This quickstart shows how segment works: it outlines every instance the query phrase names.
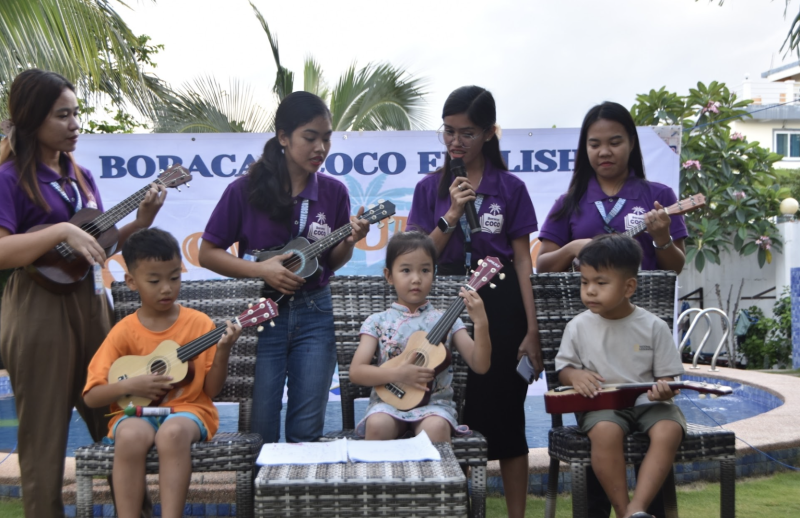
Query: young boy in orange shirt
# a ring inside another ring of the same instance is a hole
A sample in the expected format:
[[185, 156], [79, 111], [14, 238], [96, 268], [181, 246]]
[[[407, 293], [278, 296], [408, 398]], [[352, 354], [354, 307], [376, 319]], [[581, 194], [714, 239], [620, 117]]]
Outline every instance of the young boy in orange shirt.
[[[637, 287], [637, 275], [642, 256], [641, 248], [636, 240], [621, 234], [607, 234], [595, 238], [581, 250], [579, 255], [581, 279], [581, 300], [589, 309], [571, 320], [565, 329], [556, 359], [556, 367], [561, 385], [574, 386], [579, 393], [590, 398], [597, 394], [603, 383], [653, 383], [652, 388], [638, 399], [635, 406], [620, 410], [604, 410], [576, 413], [579, 428], [591, 439], [591, 465], [619, 518], [652, 518], [645, 511], [661, 487], [672, 466], [675, 455], [686, 431], [686, 421], [680, 409], [670, 401], [679, 391], [672, 391], [667, 382], [684, 373], [681, 361], [668, 326], [663, 320], [629, 302]], [[623, 448], [625, 436], [632, 432], [647, 433], [650, 438], [650, 446], [640, 468], [633, 497], [629, 500]]]
[[83, 393], [86, 404], [94, 408], [110, 405], [112, 412], [121, 410], [116, 402], [126, 394], [156, 400], [163, 398], [160, 407], [173, 407], [171, 415], [156, 417], [132, 417], [118, 414], [110, 421], [108, 438], [115, 443], [113, 482], [118, 516], [136, 518], [140, 516], [145, 489], [145, 457], [154, 443], [159, 453], [159, 478], [162, 513], [163, 518], [182, 517], [191, 474], [191, 443], [212, 439], [220, 420], [211, 399], [218, 394], [226, 380], [230, 350], [241, 332], [241, 327], [228, 321], [225, 333], [218, 343], [194, 358], [194, 377], [188, 385], [174, 389], [171, 376], [144, 374], [108, 384], [108, 371], [116, 359], [128, 355], [149, 355], [163, 340], [172, 340], [183, 345], [214, 329], [214, 324], [205, 314], [176, 304], [181, 284], [181, 257], [179, 245], [171, 234], [153, 227], [130, 235], [121, 252], [128, 268], [124, 279], [130, 289], [140, 293], [141, 306], [136, 313], [128, 316], [114, 326], [90, 363], [87, 382]]

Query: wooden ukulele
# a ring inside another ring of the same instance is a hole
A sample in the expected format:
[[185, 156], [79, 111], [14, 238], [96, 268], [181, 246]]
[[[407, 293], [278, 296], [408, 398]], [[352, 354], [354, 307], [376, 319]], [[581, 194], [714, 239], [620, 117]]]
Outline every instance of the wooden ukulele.
[[[380, 368], [393, 368], [409, 362], [422, 367], [433, 368], [436, 376], [451, 364], [451, 351], [443, 344], [450, 330], [465, 306], [464, 299], [458, 296], [443, 314], [429, 332], [421, 331], [414, 332], [409, 338], [403, 352], [380, 365]], [[400, 410], [406, 411], [427, 404], [431, 395], [431, 390], [424, 391], [398, 382], [394, 382], [374, 387], [380, 399]], [[476, 291], [488, 283], [504, 267], [496, 257], [487, 257], [483, 260], [478, 262], [479, 266], [466, 285], [467, 289]], [[433, 380], [428, 383], [428, 388], [432, 388]], [[500, 274], [500, 278], [504, 279], [504, 274]]]
[[[253, 250], [249, 254], [255, 257], [256, 262], [261, 262], [276, 256], [291, 252], [294, 254], [283, 262], [283, 266], [299, 276], [307, 279], [318, 273], [319, 269], [318, 257], [328, 249], [334, 246], [351, 234], [352, 225], [348, 223], [330, 234], [312, 244], [305, 237], [297, 237], [279, 249], [267, 250]], [[383, 226], [382, 220], [389, 218], [395, 214], [395, 205], [389, 201], [379, 200], [378, 204], [371, 207], [361, 215], [359, 219], [368, 220], [371, 224], [379, 222], [379, 227]], [[278, 301], [282, 298], [283, 294], [265, 283], [263, 294]]]
[[[699, 193], [679, 201], [663, 209], [668, 215], [673, 216], [682, 215], [700, 208], [706, 205], [706, 199], [703, 194]], [[641, 221], [623, 233], [625, 236], [634, 237], [646, 230], [646, 223]], [[580, 264], [576, 257], [572, 263], [572, 272], [578, 272]]]
[[[151, 354], [143, 356], [133, 355], [123, 356], [114, 361], [109, 370], [107, 383], [111, 384], [140, 375], [172, 375], [174, 388], [187, 385], [194, 379], [194, 364], [191, 360], [218, 342], [226, 331], [226, 325], [222, 324], [213, 330], [182, 346], [171, 340], [162, 341]], [[278, 305], [270, 299], [262, 299], [231, 321], [245, 328], [259, 325], [264, 322], [270, 321], [278, 316]], [[143, 397], [127, 395], [117, 400], [117, 404], [123, 409], [129, 406], [158, 406], [162, 400], [153, 400]]]
[[[84, 208], [77, 212], [69, 221], [94, 237], [109, 257], [115, 252], [119, 237], [119, 231], [114, 225], [138, 207], [153, 183], [175, 188], [190, 181], [192, 177], [188, 170], [179, 164], [175, 164], [160, 174], [158, 178], [107, 211], [102, 213], [99, 209]], [[52, 293], [65, 294], [73, 292], [90, 271], [91, 266], [84, 256], [75, 253], [74, 249], [67, 242], [62, 242], [25, 268], [25, 269], [38, 284]], [[43, 229], [51, 225], [39, 225], [27, 230], [33, 232]]]
[[[649, 391], [656, 382], [650, 383], [629, 383], [603, 386], [600, 392], [592, 398], [585, 397], [570, 386], [561, 386], [544, 394], [545, 412], [558, 414], [610, 409], [617, 410], [634, 406], [636, 400], [638, 396]], [[703, 382], [683, 381], [668, 382], [671, 389], [688, 389], [704, 393], [709, 393], [715, 396], [728, 395], [733, 391], [731, 387]]]

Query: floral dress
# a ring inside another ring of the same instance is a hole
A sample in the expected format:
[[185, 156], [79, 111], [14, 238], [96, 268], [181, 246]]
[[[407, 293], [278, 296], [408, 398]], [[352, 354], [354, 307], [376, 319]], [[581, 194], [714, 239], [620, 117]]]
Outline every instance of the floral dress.
[[[427, 301], [413, 313], [409, 312], [408, 308], [398, 303], [393, 303], [390, 309], [370, 316], [363, 324], [360, 333], [375, 337], [378, 341], [378, 366], [398, 355], [403, 351], [410, 336], [417, 331], [429, 331], [436, 323], [443, 313], [433, 308]], [[461, 435], [469, 433], [469, 428], [458, 424], [456, 408], [453, 398], [453, 370], [451, 365], [435, 377], [432, 385], [430, 399], [427, 405], [405, 411], [400, 410], [382, 401], [374, 389], [371, 393], [370, 400], [365, 416], [356, 426], [356, 433], [364, 438], [366, 430], [366, 421], [369, 416], [379, 412], [388, 414], [396, 419], [406, 422], [416, 422], [430, 416], [439, 416], [448, 421], [456, 434]], [[458, 331], [466, 327], [458, 318], [449, 332], [445, 346], [451, 348], [452, 336]]]

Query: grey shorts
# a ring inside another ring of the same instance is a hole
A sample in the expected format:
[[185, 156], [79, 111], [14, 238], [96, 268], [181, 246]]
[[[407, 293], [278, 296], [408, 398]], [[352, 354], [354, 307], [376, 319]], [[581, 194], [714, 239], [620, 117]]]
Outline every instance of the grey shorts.
[[612, 422], [620, 426], [626, 435], [634, 432], [645, 433], [659, 421], [668, 420], [677, 422], [681, 427], [685, 437], [687, 426], [686, 419], [677, 405], [657, 402], [628, 408], [620, 410], [602, 410], [576, 413], [576, 418], [581, 431], [586, 434], [598, 423], [604, 421]]

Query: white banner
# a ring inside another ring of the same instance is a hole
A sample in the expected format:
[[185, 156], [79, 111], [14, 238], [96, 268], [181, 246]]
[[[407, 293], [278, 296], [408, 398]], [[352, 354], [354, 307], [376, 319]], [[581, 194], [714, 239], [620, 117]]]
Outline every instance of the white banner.
[[[193, 173], [192, 188], [170, 189], [167, 201], [157, 217], [155, 225], [172, 233], [182, 245], [185, 279], [216, 278], [220, 276], [200, 267], [197, 260], [199, 241], [208, 219], [227, 184], [245, 173], [249, 165], [258, 158], [270, 134], [127, 134], [123, 135], [82, 135], [75, 156], [81, 165], [91, 170], [98, 184], [106, 210], [139, 189], [160, 170], [178, 161]], [[375, 204], [380, 199], [391, 200], [397, 207], [396, 223], [372, 229], [366, 239], [358, 243], [352, 260], [336, 273], [346, 275], [372, 275], [382, 273], [385, 246], [393, 232], [404, 229], [415, 185], [424, 174], [432, 172], [444, 162], [443, 148], [433, 131], [408, 131], [404, 132], [338, 132], [333, 134], [331, 151], [321, 171], [338, 177], [349, 189], [353, 214], [359, 206]], [[553, 203], [567, 189], [573, 169], [579, 129], [560, 129], [504, 130], [500, 144], [511, 171], [522, 179], [528, 188], [541, 226]], [[678, 194], [680, 127], [645, 128], [638, 129], [648, 179], [666, 184]], [[108, 286], [113, 279], [122, 280], [123, 272], [122, 257], [118, 254], [108, 260], [104, 276]], [[532, 234], [531, 249], [535, 265], [537, 234]]]

